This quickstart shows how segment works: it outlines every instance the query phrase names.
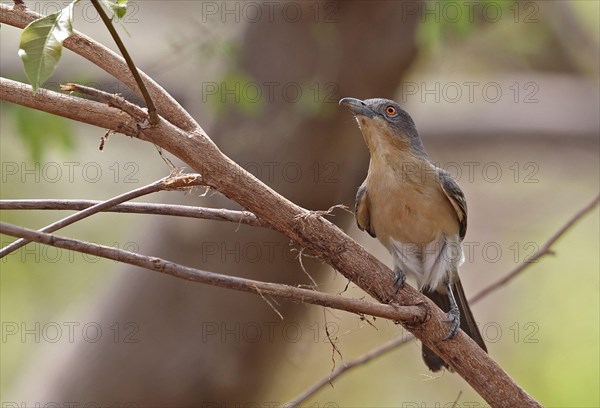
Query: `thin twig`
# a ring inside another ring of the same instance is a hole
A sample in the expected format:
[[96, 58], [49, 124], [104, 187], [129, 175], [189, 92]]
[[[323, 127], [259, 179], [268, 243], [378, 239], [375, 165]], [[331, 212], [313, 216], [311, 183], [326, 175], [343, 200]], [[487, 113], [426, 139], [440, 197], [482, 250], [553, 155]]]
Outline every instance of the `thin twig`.
[[297, 255], [300, 267], [304, 273], [309, 279], [312, 283], [313, 289], [319, 290], [319, 286], [318, 285], [314, 279], [306, 269], [303, 263], [302, 257], [304, 252], [305, 248], [301, 248], [298, 252], [298, 255]]
[[397, 306], [359, 300], [286, 285], [259, 281], [214, 273], [184, 266], [155, 257], [141, 255], [121, 249], [64, 237], [0, 222], [0, 233], [60, 248], [88, 254], [152, 270], [190, 281], [262, 295], [269, 295], [305, 303], [309, 303], [343, 310], [353, 313], [361, 313], [393, 320], [406, 321], [423, 321], [427, 316], [426, 308], [418, 306]]
[[258, 293], [259, 295], [268, 306], [278, 315], [281, 320], [285, 320], [283, 316], [275, 306], [267, 299], [259, 288], [257, 288]]
[[336, 366], [335, 355], [337, 353], [342, 363], [344, 363], [344, 359], [342, 354], [338, 347], [336, 345], [332, 338], [328, 328], [328, 323], [327, 319], [326, 314], [327, 309], [323, 309], [324, 325], [326, 336], [329, 342], [332, 347], [331, 355], [332, 365], [332, 372], [333, 372]]
[[[170, 190], [195, 186], [203, 185], [200, 175], [194, 174], [187, 174], [181, 176], [167, 177], [140, 188], [128, 192], [115, 197], [109, 200], [101, 202], [88, 208], [48, 225], [40, 230], [40, 232], [53, 232], [116, 205], [133, 199], [141, 196], [164, 190]], [[18, 240], [6, 246], [0, 250], [0, 259], [27, 244], [29, 241], [25, 239], [18, 239]]]
[[[139, 214], [162, 215], [232, 222], [257, 227], [273, 228], [269, 225], [262, 222], [252, 213], [248, 211], [241, 211], [181, 205], [146, 203], [130, 202], [132, 203], [124, 203], [108, 208], [102, 210], [102, 212], [128, 213]], [[103, 202], [98, 200], [51, 199], [21, 199], [19, 200], [0, 200], [0, 210], [82, 210]]]
[[94, 97], [100, 101], [107, 103], [110, 106], [115, 107], [130, 115], [138, 122], [142, 122], [148, 120], [148, 113], [146, 112], [138, 106], [128, 101], [120, 95], [108, 93], [91, 87], [73, 83], [60, 84], [61, 90], [77, 92]]
[[163, 149], [159, 146], [155, 144], [153, 144], [162, 160], [168, 165], [172, 172], [173, 171], [177, 171], [178, 169], [170, 159], [164, 154]]
[[[366, 363], [385, 354], [416, 338], [410, 334], [406, 337], [399, 337], [388, 342], [377, 348], [372, 350], [356, 359], [349, 362], [318, 381], [285, 405], [286, 407], [293, 408], [304, 402], [318, 392], [328, 384], [332, 385], [333, 380], [338, 378], [351, 369]], [[589, 204], [580, 210], [566, 223], [530, 258], [521, 263], [518, 267], [501, 280], [485, 288], [471, 299], [468, 302], [473, 305], [478, 302], [511, 280], [545, 255], [551, 254], [551, 246], [575, 224], [579, 220], [586, 214], [599, 204], [600, 196], [598, 196]]]
[[589, 212], [597, 206], [600, 201], [600, 194], [590, 203], [580, 210], [557, 231], [548, 241], [529, 258], [524, 261], [516, 268], [501, 279], [494, 283], [488, 286], [472, 297], [470, 302], [474, 303], [498, 288], [505, 285], [542, 257], [553, 253], [551, 250], [552, 245], [560, 238], [578, 221]]
[[458, 393], [458, 394], [451, 408], [455, 408], [459, 405], [457, 405], [459, 400], [462, 395], [462, 391], [461, 389]]
[[286, 407], [292, 408], [297, 406], [305, 401], [327, 385], [333, 386], [332, 381], [340, 376], [347, 371], [357, 366], [365, 364], [381, 355], [393, 350], [400, 345], [408, 342], [414, 339], [413, 335], [409, 334], [404, 337], [400, 336], [374, 349], [363, 355], [340, 366], [332, 372], [314, 384], [309, 388], [289, 402], [283, 405]]
[[112, 24], [111, 20], [104, 11], [98, 0], [91, 0], [92, 3], [112, 36], [137, 83], [148, 109], [148, 113], [150, 117], [150, 124], [155, 127], [159, 121], [155, 106], [143, 81], [138, 70], [133, 61], [126, 48]]

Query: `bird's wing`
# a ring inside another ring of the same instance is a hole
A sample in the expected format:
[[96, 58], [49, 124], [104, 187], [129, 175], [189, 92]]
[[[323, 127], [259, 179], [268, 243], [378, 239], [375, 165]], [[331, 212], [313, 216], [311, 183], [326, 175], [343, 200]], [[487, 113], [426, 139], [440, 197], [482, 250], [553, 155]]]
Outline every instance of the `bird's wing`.
[[356, 221], [359, 228], [360, 229], [368, 232], [372, 237], [376, 237], [375, 233], [371, 228], [370, 222], [369, 203], [367, 191], [365, 182], [359, 187], [356, 197], [355, 208]]
[[466, 234], [467, 224], [467, 206], [464, 194], [454, 179], [445, 171], [441, 169], [438, 169], [438, 173], [440, 178], [440, 183], [443, 191], [455, 210], [456, 212], [459, 223], [459, 236], [462, 242]]

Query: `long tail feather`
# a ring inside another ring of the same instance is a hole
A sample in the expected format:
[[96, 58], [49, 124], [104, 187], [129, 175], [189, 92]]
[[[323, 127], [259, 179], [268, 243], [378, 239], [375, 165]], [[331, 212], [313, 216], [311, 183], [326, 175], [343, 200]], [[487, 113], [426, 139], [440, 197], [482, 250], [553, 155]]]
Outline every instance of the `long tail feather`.
[[[485, 343], [478, 329], [473, 315], [468, 304], [460, 279], [456, 277], [452, 285], [452, 290], [455, 296], [460, 312], [460, 328], [480, 346], [483, 350], [487, 352]], [[438, 371], [443, 367], [449, 368], [446, 362], [424, 344], [423, 343], [422, 350], [423, 359], [430, 370], [434, 372]], [[447, 294], [435, 291], [424, 291], [423, 293], [444, 311], [447, 312], [450, 310], [450, 302]]]

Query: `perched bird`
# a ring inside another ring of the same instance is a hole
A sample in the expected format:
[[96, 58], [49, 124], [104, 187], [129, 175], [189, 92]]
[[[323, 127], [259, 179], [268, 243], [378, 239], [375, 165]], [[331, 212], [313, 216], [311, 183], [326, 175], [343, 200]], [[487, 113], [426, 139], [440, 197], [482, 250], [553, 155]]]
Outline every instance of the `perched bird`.
[[[455, 180], [445, 171], [434, 164], [427, 154], [410, 115], [393, 101], [385, 99], [368, 99], [363, 101], [353, 98], [342, 98], [339, 103], [347, 108], [354, 114], [370, 153], [370, 162], [367, 177], [357, 191], [355, 210], [358, 227], [378, 239], [392, 255], [397, 286], [401, 287], [405, 281], [407, 273], [415, 277], [420, 291], [448, 314], [450, 326], [446, 339], [453, 337], [460, 327], [486, 352], [486, 347], [467, 302], [457, 271], [464, 260], [462, 245], [467, 226], [467, 207], [464, 195]], [[423, 344], [423, 357], [426, 364], [433, 372], [449, 365]]]

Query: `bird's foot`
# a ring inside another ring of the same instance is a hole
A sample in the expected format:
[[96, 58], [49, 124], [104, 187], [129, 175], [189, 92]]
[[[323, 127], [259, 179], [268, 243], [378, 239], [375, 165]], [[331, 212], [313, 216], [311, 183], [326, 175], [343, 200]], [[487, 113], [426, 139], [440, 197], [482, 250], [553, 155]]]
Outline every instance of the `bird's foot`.
[[443, 340], [447, 340], [453, 338], [457, 333], [460, 326], [460, 313], [458, 307], [451, 307], [450, 311], [447, 314], [448, 320], [446, 320], [450, 325], [450, 329], [448, 333]]
[[398, 267], [396, 266], [394, 269], [395, 276], [394, 285], [397, 288], [396, 293], [401, 289], [403, 288], [406, 281], [406, 276], [404, 272]]

